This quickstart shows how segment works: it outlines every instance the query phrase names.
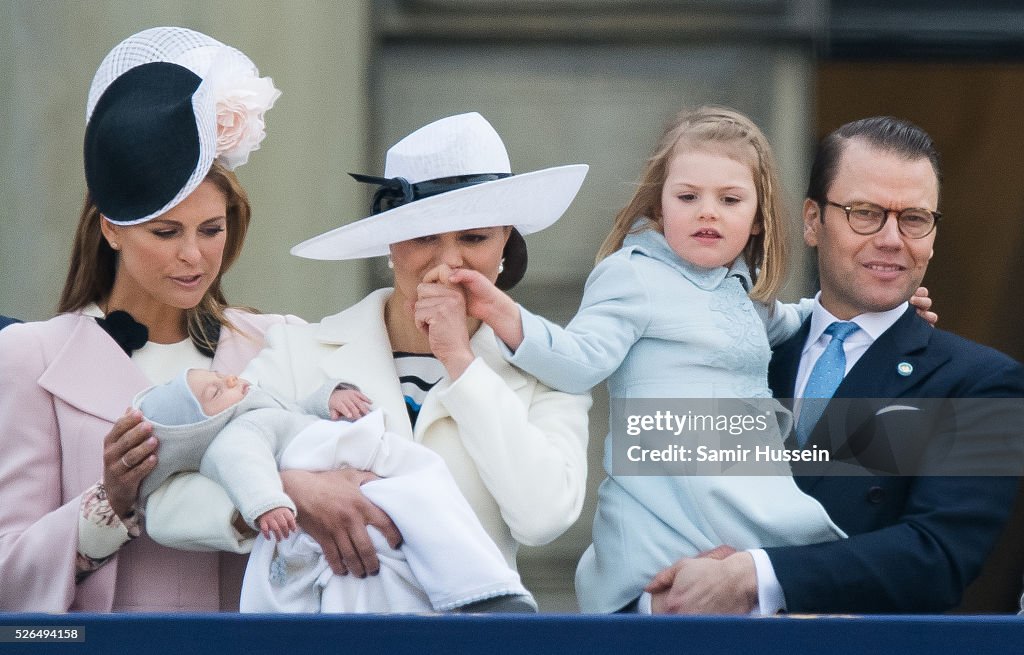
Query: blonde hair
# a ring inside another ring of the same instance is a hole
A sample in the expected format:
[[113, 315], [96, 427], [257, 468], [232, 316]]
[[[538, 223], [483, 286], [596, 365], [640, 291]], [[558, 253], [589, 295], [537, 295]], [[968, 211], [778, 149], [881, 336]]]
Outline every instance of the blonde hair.
[[[221, 326], [237, 331], [223, 311], [229, 306], [224, 296], [221, 283], [222, 277], [237, 259], [244, 243], [250, 220], [251, 210], [247, 195], [234, 174], [216, 161], [204, 181], [212, 182], [224, 195], [226, 202], [226, 240], [220, 271], [197, 306], [185, 311], [186, 331], [199, 350], [214, 351], [217, 343]], [[117, 270], [117, 254], [102, 236], [101, 227], [102, 215], [88, 192], [80, 216], [71, 255], [71, 261], [63, 290], [57, 308], [58, 312], [78, 311], [94, 302], [98, 304], [105, 300], [112, 290]]]
[[[663, 232], [661, 196], [671, 158], [683, 147], [698, 149], [712, 144], [724, 146], [750, 146], [757, 159], [750, 162], [758, 203], [755, 225], [762, 227], [758, 234], [751, 235], [744, 250], [745, 260], [755, 283], [749, 294], [752, 299], [763, 302], [772, 302], [784, 283], [788, 259], [787, 220], [774, 154], [764, 134], [750, 119], [733, 109], [717, 106], [703, 106], [695, 109], [681, 111], [664, 132], [647, 162], [632, 198], [616, 216], [611, 230], [596, 256], [599, 261], [621, 248], [626, 236], [648, 230]], [[634, 228], [639, 219], [646, 220]]]

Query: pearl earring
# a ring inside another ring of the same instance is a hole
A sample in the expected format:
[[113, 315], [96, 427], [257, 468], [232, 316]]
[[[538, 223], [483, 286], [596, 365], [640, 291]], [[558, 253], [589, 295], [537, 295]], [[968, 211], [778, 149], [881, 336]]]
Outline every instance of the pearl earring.
[[394, 269], [394, 264], [392, 258], [389, 256], [387, 259], [387, 267], [390, 269]]
[[505, 258], [502, 258], [499, 263], [497, 270], [498, 274], [501, 274], [504, 270], [504, 266]]
[[114, 250], [116, 251], [119, 250], [119, 245], [115, 242], [110, 242], [110, 247]]

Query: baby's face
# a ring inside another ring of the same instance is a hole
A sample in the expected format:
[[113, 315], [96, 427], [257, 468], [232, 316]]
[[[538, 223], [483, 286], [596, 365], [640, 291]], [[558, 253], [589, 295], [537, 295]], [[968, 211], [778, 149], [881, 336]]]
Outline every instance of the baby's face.
[[188, 372], [187, 379], [189, 387], [199, 402], [204, 413], [208, 416], [213, 416], [241, 401], [249, 390], [249, 383], [233, 375], [226, 375], [213, 371], [193, 369]]

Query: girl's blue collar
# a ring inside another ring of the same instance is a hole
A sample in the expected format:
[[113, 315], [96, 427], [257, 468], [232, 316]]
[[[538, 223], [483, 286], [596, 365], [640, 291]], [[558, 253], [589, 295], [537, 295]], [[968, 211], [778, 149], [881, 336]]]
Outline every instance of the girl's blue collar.
[[[623, 243], [623, 248], [642, 253], [674, 268], [696, 286], [704, 290], [713, 290], [720, 286], [727, 277], [732, 276], [737, 277], [748, 292], [753, 285], [750, 273], [743, 255], [738, 256], [729, 267], [702, 268], [683, 259], [671, 249], [663, 234], [653, 229], [648, 228], [636, 234], [627, 234]], [[645, 218], [643, 224], [648, 224]], [[639, 226], [639, 222], [633, 228]]]

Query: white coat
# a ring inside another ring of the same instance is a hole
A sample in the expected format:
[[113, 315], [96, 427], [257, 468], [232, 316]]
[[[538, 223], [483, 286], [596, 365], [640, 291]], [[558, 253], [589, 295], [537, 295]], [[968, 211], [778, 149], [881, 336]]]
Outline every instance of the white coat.
[[589, 396], [556, 392], [506, 362], [500, 353], [492, 329], [482, 325], [469, 342], [477, 358], [455, 382], [446, 376], [426, 394], [414, 431], [405, 408], [384, 318], [384, 305], [392, 289], [380, 289], [344, 311], [311, 325], [274, 328], [267, 333], [267, 347], [245, 370], [242, 376], [287, 400], [296, 401], [309, 395], [328, 379], [342, 379], [357, 385], [387, 416], [387, 429], [435, 450], [444, 458], [457, 484], [493, 540], [513, 569], [519, 544], [542, 545], [561, 535], [580, 515], [585, 493]]

